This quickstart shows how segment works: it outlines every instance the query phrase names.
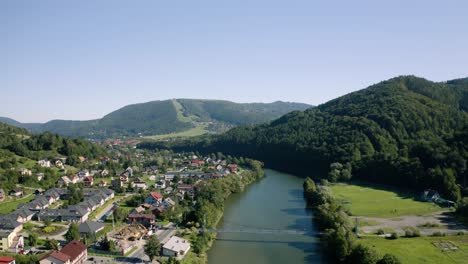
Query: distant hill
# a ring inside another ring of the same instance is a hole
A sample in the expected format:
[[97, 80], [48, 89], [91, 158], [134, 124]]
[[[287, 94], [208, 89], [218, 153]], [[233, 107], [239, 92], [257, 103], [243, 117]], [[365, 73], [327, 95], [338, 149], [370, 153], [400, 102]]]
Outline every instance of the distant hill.
[[46, 131], [72, 137], [101, 138], [120, 136], [147, 136], [176, 133], [198, 128], [202, 131], [214, 133], [224, 131], [237, 125], [250, 124], [256, 124], [270, 121], [294, 110], [304, 110], [312, 106], [306, 104], [285, 102], [263, 103], [248, 103], [244, 104], [227, 101], [215, 100], [173, 99], [174, 100], [154, 101], [145, 103], [129, 105], [108, 114], [100, 119], [84, 121], [58, 120], [53, 120], [43, 124], [21, 123], [9, 118], [0, 117], [0, 121], [12, 125], [25, 128], [37, 133]]
[[262, 160], [270, 167], [306, 176], [321, 175], [331, 181], [346, 180], [351, 176], [358, 178], [420, 190], [431, 188], [438, 190], [444, 197], [454, 200], [460, 200], [461, 191], [458, 183], [465, 189], [468, 182], [467, 162], [468, 158], [468, 78], [439, 83], [412, 76], [402, 76], [378, 83], [367, 88], [338, 98], [314, 108], [289, 113], [269, 123], [255, 126], [239, 126], [217, 136], [197, 138], [189, 141], [170, 143], [141, 143], [142, 148], [170, 147], [176, 150], [195, 150], [208, 153], [220, 151], [227, 154], [244, 156]]

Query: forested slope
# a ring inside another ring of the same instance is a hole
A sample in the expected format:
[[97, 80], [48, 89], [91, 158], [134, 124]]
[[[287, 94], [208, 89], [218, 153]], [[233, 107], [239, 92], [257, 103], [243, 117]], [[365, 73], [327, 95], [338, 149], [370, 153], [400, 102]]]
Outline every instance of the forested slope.
[[315, 170], [326, 176], [332, 181], [346, 180], [353, 177], [420, 190], [427, 188], [438, 189], [444, 197], [458, 201], [461, 195], [457, 181], [465, 187], [467, 175], [466, 163], [468, 159], [468, 116], [465, 111], [468, 88], [466, 79], [437, 83], [412, 76], [402, 76], [385, 81], [356, 92], [346, 95], [304, 112], [296, 111], [288, 114], [268, 124], [256, 126], [244, 126], [235, 128], [219, 136], [202, 138], [169, 145], [150, 143], [143, 143], [141, 147], [171, 147], [175, 149], [189, 149], [210, 152], [217, 151], [259, 159], [265, 162], [267, 166], [306, 176], [313, 175]]

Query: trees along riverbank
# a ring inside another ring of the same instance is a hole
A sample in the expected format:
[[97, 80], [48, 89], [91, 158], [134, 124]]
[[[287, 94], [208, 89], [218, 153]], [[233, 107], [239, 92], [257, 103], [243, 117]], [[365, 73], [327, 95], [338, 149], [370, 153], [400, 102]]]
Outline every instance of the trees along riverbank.
[[314, 219], [320, 227], [323, 232], [321, 239], [322, 247], [326, 257], [333, 263], [359, 263], [372, 264], [395, 263], [401, 263], [396, 256], [389, 254], [385, 254], [381, 259], [378, 255], [376, 251], [364, 245], [357, 243], [351, 221], [340, 204], [337, 202], [329, 188], [324, 184], [317, 184], [310, 178], [306, 178], [303, 185], [304, 193], [308, 206], [314, 210]]
[[[186, 218], [189, 222], [185, 223], [187, 227], [197, 227], [202, 226], [208, 229], [215, 228], [222, 216], [224, 211], [224, 204], [227, 198], [232, 194], [242, 192], [246, 186], [260, 179], [264, 176], [263, 165], [260, 161], [246, 159], [244, 164], [240, 164], [249, 169], [243, 171], [238, 175], [231, 175], [221, 179], [206, 181], [196, 187], [195, 207], [188, 214]], [[197, 262], [191, 258], [191, 263], [207, 263], [206, 253], [211, 247], [213, 242], [217, 234], [206, 231], [203, 231], [199, 234], [192, 232], [188, 237], [192, 243], [193, 252], [196, 253], [199, 259]]]

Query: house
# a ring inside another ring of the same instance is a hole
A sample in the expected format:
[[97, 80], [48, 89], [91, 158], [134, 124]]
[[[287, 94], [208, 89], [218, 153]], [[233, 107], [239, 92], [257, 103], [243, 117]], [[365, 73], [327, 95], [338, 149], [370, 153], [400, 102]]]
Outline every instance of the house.
[[37, 180], [40, 181], [45, 177], [45, 174], [43, 173], [36, 173]]
[[142, 180], [138, 178], [133, 182], [133, 187], [139, 189], [146, 190], [147, 188], [147, 183]]
[[15, 189], [10, 191], [9, 195], [15, 197], [21, 197], [23, 194], [23, 190], [21, 188], [17, 188]]
[[82, 156], [79, 156], [78, 158], [80, 162], [82, 162], [86, 161], [86, 158]]
[[0, 189], [0, 201], [3, 201], [5, 197], [5, 193], [3, 189]]
[[102, 177], [105, 177], [109, 175], [109, 171], [106, 169], [105, 169], [100, 172], [100, 173]]
[[83, 183], [85, 187], [89, 187], [93, 186], [94, 182], [94, 177], [92, 176], [86, 176], [85, 178], [84, 176]]
[[58, 168], [64, 168], [64, 162], [61, 160], [59, 159], [55, 161], [55, 166]]
[[79, 178], [83, 178], [86, 177], [91, 176], [90, 172], [88, 171], [90, 170], [84, 169], [82, 170], [80, 170], [77, 174], [77, 175]]
[[23, 228], [23, 224], [17, 221], [18, 217], [11, 214], [6, 215], [0, 215], [0, 251], [7, 251], [17, 253], [21, 251], [24, 245], [24, 241], [23, 237], [19, 233]]
[[231, 173], [236, 173], [238, 170], [238, 165], [236, 164], [230, 164], [226, 166], [229, 168], [229, 169]]
[[190, 242], [187, 240], [176, 236], [172, 236], [162, 247], [162, 256], [175, 257], [179, 259], [183, 259], [190, 249]]
[[0, 264], [16, 264], [15, 259], [11, 257], [4, 256], [0, 256]]
[[82, 223], [78, 227], [80, 235], [84, 236], [88, 234], [95, 234], [100, 231], [104, 229], [105, 225], [106, 224], [102, 223], [91, 221], [86, 221]]
[[168, 187], [164, 189], [164, 193], [167, 194], [168, 194], [172, 193], [174, 189], [172, 187]]
[[87, 256], [87, 246], [80, 242], [76, 240], [72, 240], [59, 251], [53, 251], [44, 257], [38, 262], [41, 264], [81, 264], [86, 262]]
[[51, 166], [51, 162], [49, 160], [45, 159], [43, 160], [39, 160], [38, 163], [39, 166], [49, 168]]
[[176, 204], [171, 198], [167, 198], [163, 201], [163, 205], [168, 208], [170, 208], [176, 205]]
[[163, 189], [167, 187], [166, 186], [165, 181], [158, 181], [155, 185], [155, 187], [159, 189]]
[[32, 171], [28, 169], [24, 168], [19, 168], [18, 171], [21, 175], [26, 176], [30, 176], [32, 175]]
[[144, 226], [148, 227], [155, 223], [155, 215], [153, 214], [129, 214], [127, 217], [129, 223], [138, 223], [143, 225]]
[[179, 172], [169, 171], [170, 172], [166, 172], [164, 176], [164, 180], [169, 181], [173, 181], [174, 177], [179, 174]]
[[159, 205], [162, 201], [163, 197], [160, 193], [156, 192], [151, 192], [149, 196], [145, 199], [145, 203], [147, 203], [151, 205]]
[[103, 187], [107, 186], [107, 182], [103, 180], [101, 180], [98, 184], [99, 187]]
[[70, 175], [68, 177], [72, 184], [76, 184], [79, 180], [78, 176], [74, 174]]
[[61, 186], [69, 186], [67, 185], [73, 184], [71, 180], [70, 180], [68, 176], [63, 176], [58, 180], [58, 184]]
[[129, 176], [125, 174], [121, 175], [120, 176], [120, 181], [123, 182], [128, 182], [129, 178]]

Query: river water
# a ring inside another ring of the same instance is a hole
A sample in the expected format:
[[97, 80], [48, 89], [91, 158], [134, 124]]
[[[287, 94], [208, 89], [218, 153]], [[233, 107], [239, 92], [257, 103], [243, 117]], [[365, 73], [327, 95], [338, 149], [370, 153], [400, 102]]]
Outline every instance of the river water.
[[311, 212], [305, 209], [305, 202], [303, 198], [302, 187], [303, 179], [295, 176], [272, 170], [265, 169], [265, 178], [247, 187], [244, 192], [232, 195], [226, 202], [224, 214], [217, 228], [227, 230], [262, 230], [266, 229], [279, 230], [291, 230], [306, 231], [306, 234], [289, 234], [281, 233], [263, 234], [241, 233], [219, 233], [213, 246], [208, 252], [208, 264], [266, 263], [270, 264], [297, 263], [320, 263], [321, 259], [318, 249], [319, 245], [318, 240], [313, 234], [315, 230], [311, 218]]

